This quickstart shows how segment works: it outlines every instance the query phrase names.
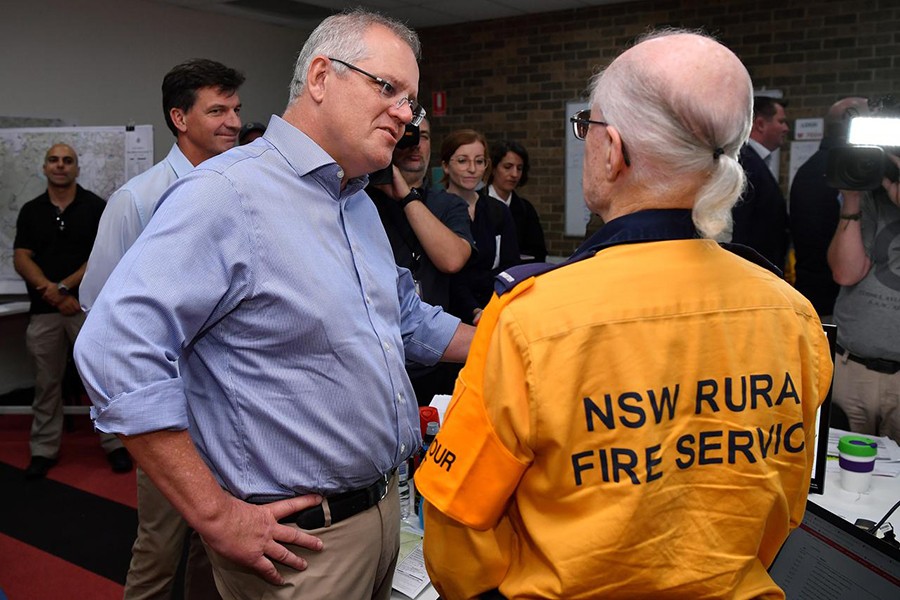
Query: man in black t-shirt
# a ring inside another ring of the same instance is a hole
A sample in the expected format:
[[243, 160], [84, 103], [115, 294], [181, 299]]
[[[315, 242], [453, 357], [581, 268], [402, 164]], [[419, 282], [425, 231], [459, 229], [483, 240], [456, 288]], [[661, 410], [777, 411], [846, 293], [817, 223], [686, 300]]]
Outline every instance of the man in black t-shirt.
[[[26, 334], [26, 345], [35, 362], [35, 392], [30, 444], [31, 460], [25, 472], [26, 479], [42, 479], [58, 459], [63, 427], [62, 383], [70, 347], [80, 330], [85, 318], [78, 301], [78, 290], [94, 240], [105, 201], [75, 183], [79, 173], [78, 158], [74, 149], [65, 144], [55, 144], [46, 153], [43, 170], [48, 182], [47, 191], [24, 205], [19, 213], [14, 244], [14, 268], [25, 281], [30, 301], [30, 319]], [[115, 473], [131, 471], [132, 461], [116, 435], [100, 434], [102, 446]]]

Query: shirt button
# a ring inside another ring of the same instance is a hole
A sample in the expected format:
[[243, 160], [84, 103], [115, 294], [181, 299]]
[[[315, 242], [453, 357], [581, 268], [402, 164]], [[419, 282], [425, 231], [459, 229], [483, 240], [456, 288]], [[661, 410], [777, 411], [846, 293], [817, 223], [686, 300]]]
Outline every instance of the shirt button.
[[385, 351], [389, 352], [391, 351], [391, 347], [389, 343], [385, 342], [384, 344], [383, 342], [383, 347], [385, 350]]
[[339, 169], [337, 173], [337, 177], [338, 179], [342, 179], [344, 176], [344, 171], [340, 169]]
[[397, 396], [397, 402], [402, 405], [404, 402], [404, 398], [402, 394], [403, 393], [398, 393]]
[[406, 449], [406, 445], [405, 443], [401, 443], [400, 449], [401, 451], [401, 453], [405, 453]]
[[369, 296], [367, 294], [365, 297], [365, 301], [367, 304], [371, 304], [371, 300]]

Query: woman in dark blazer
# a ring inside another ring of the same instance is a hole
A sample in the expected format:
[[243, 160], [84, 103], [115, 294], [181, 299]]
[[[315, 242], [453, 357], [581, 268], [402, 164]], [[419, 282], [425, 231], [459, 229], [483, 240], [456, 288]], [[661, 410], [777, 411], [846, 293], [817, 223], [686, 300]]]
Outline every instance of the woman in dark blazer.
[[488, 186], [484, 189], [489, 195], [502, 201], [509, 207], [515, 224], [518, 244], [522, 262], [542, 262], [546, 260], [547, 252], [544, 235], [539, 216], [533, 205], [526, 199], [517, 194], [516, 189], [527, 184], [530, 165], [527, 151], [519, 142], [504, 140], [491, 146], [491, 173]]

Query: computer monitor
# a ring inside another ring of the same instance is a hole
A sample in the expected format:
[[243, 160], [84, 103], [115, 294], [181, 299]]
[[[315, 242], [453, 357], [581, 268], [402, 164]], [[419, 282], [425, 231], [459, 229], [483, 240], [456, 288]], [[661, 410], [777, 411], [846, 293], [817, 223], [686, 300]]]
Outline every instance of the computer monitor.
[[[830, 416], [832, 396], [832, 389], [830, 386], [825, 399], [817, 412], [816, 421], [816, 430], [815, 448], [809, 493], [818, 494], [824, 494], [828, 439], [830, 424]], [[836, 324], [822, 324], [829, 343], [833, 362], [835, 357], [836, 347]]]
[[807, 500], [807, 508], [801, 525], [791, 533], [770, 567], [769, 573], [776, 584], [783, 589], [788, 599], [845, 600], [897, 600], [900, 596], [900, 550], [871, 534], [812, 502]]

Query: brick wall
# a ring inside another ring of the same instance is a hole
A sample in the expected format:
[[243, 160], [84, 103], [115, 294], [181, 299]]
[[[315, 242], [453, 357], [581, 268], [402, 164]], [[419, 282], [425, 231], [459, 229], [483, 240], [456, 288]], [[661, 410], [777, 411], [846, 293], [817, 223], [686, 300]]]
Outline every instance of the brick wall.
[[[532, 166], [529, 184], [520, 191], [536, 205], [544, 226], [551, 254], [568, 255], [583, 238], [564, 236], [565, 154], [566, 101], [584, 100], [589, 77], [612, 60], [636, 36], [655, 26], [699, 27], [714, 34], [744, 61], [756, 88], [781, 89], [789, 102], [788, 119], [823, 116], [826, 109], [838, 98], [854, 95], [875, 96], [891, 93], [900, 97], [900, 0], [773, 0], [673, 1], [640, 2], [562, 11], [539, 15], [420, 30], [424, 54], [421, 66], [420, 97], [430, 110], [431, 91], [447, 91], [447, 116], [433, 118], [433, 166], [438, 166], [442, 135], [463, 126], [482, 130], [490, 140], [506, 137], [520, 140], [529, 150]], [[597, 227], [592, 220], [589, 232]]]

